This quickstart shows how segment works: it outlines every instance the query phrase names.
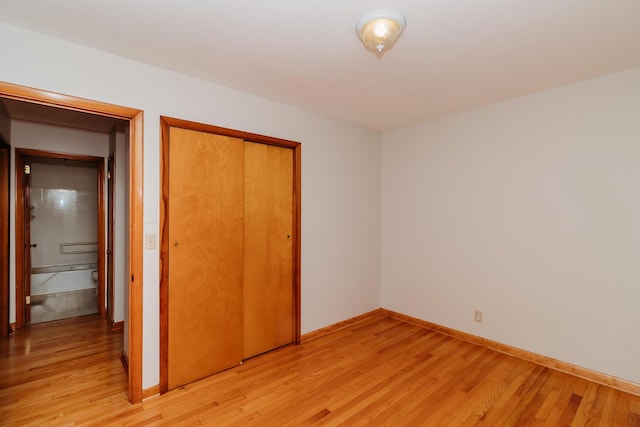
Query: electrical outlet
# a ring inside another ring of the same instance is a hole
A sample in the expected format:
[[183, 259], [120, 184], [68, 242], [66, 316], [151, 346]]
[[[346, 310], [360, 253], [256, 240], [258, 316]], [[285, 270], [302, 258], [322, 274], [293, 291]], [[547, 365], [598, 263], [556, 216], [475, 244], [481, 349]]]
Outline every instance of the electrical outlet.
[[156, 235], [154, 234], [146, 234], [145, 237], [145, 249], [149, 250], [156, 249]]
[[482, 311], [478, 310], [475, 310], [474, 315], [474, 321], [480, 323], [484, 322], [483, 321], [483, 315]]

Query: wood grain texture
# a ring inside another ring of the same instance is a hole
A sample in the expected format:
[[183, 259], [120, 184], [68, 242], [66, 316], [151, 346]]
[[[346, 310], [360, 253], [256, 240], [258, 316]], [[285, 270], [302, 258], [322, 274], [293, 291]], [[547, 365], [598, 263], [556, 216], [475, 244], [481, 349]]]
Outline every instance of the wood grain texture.
[[10, 252], [9, 241], [10, 201], [10, 182], [9, 178], [10, 170], [10, 150], [7, 143], [6, 145], [0, 134], [0, 336], [7, 336], [10, 330], [9, 321], [9, 256]]
[[305, 334], [301, 336], [301, 343], [305, 343], [312, 340], [331, 334], [346, 328], [351, 327], [356, 324], [365, 321], [369, 321], [377, 317], [379, 318], [388, 317], [387, 311], [381, 308], [379, 308], [362, 314], [328, 326]]
[[128, 306], [129, 336], [127, 353], [129, 360], [128, 391], [129, 401], [133, 403], [142, 401], [142, 357], [143, 315], [143, 189], [143, 111], [131, 112], [129, 124], [129, 231], [128, 239], [129, 245], [129, 302]]
[[[128, 305], [129, 331], [129, 344], [128, 353], [130, 362], [129, 385], [128, 397], [131, 402], [139, 402], [142, 398], [142, 308], [143, 294], [142, 290], [143, 278], [142, 274], [143, 242], [143, 112], [137, 109], [81, 98], [46, 90], [17, 85], [0, 81], [0, 96], [26, 102], [122, 119], [129, 121], [129, 228], [129, 268], [130, 276]], [[19, 319], [16, 319], [16, 327], [20, 327]]]
[[124, 328], [124, 321], [114, 321], [116, 322], [111, 322], [111, 327], [113, 330], [122, 329]]
[[248, 141], [264, 144], [295, 149], [299, 147], [301, 143], [297, 142], [238, 130], [227, 128], [175, 118], [161, 116], [161, 121], [164, 126], [171, 127], [175, 127], [187, 129], [235, 138], [242, 139]]
[[[20, 246], [24, 247], [24, 251], [22, 255], [23, 259], [23, 264], [24, 269], [21, 271], [16, 270], [15, 274], [23, 279], [22, 290], [23, 294], [19, 301], [23, 304], [22, 310], [24, 314], [23, 317], [23, 326], [31, 323], [31, 305], [26, 302], [26, 297], [31, 295], [31, 270], [32, 266], [31, 251], [31, 178], [30, 174], [25, 174], [22, 168], [20, 170], [16, 169], [16, 176], [19, 172], [24, 183], [22, 188], [24, 192], [22, 199], [24, 204], [23, 209], [24, 214], [23, 218], [23, 223], [16, 222], [16, 228], [21, 228], [25, 231], [23, 235], [24, 239], [21, 243], [16, 240], [16, 246]], [[32, 158], [25, 155], [25, 165], [31, 166], [32, 162]], [[20, 306], [20, 304], [16, 304], [16, 311]]]
[[127, 380], [119, 359], [122, 351], [123, 331], [113, 331], [99, 315], [91, 315], [82, 317], [33, 325], [17, 330], [14, 336], [0, 338], [0, 426], [45, 425], [66, 425], [61, 419], [78, 410], [85, 412], [85, 416], [94, 413], [99, 414], [115, 402], [127, 406]]
[[291, 149], [249, 142], [244, 142], [244, 226], [243, 359], [294, 342], [293, 283], [293, 153]]
[[143, 399], [147, 399], [151, 398], [155, 396], [159, 396], [160, 394], [160, 389], [159, 385], [157, 385], [143, 390]]
[[16, 191], [15, 196], [15, 227], [14, 232], [15, 238], [14, 242], [15, 262], [15, 328], [22, 328], [25, 324], [25, 277], [23, 273], [27, 267], [25, 264], [25, 248], [24, 243], [26, 238], [24, 225], [25, 217], [25, 183], [23, 179], [23, 173], [25, 162], [25, 157], [20, 150], [15, 150], [14, 158], [15, 168], [14, 179]]
[[300, 344], [301, 338], [301, 241], [302, 237], [301, 228], [301, 222], [302, 212], [301, 208], [302, 190], [302, 160], [301, 145], [299, 143], [292, 147], [294, 154], [294, 170], [293, 207], [294, 225], [293, 270], [294, 304], [294, 324], [293, 326], [294, 344]]
[[0, 81], [0, 96], [26, 102], [84, 112], [122, 119], [132, 119], [142, 112], [137, 109], [77, 97], [46, 90], [28, 87]]
[[[122, 351], [120, 358], [124, 372], [128, 375], [129, 371], [129, 366], [128, 357], [126, 353], [127, 352]], [[112, 331], [116, 331], [114, 330], [112, 329]]]
[[159, 160], [161, 175], [160, 222], [160, 384], [161, 392], [167, 392], [167, 353], [168, 341], [167, 337], [168, 313], [169, 249], [169, 217], [168, 213], [169, 199], [169, 134], [171, 128], [181, 128], [235, 138], [270, 146], [288, 148], [293, 152], [293, 203], [292, 263], [293, 267], [293, 319], [292, 331], [294, 343], [299, 343], [300, 337], [300, 306], [301, 302], [300, 291], [301, 235], [301, 143], [225, 128], [168, 117], [161, 116], [160, 124], [162, 147]]
[[179, 128], [171, 128], [169, 139], [169, 226], [168, 365], [168, 388], [172, 389], [238, 364], [242, 361], [243, 287], [243, 164], [244, 142], [239, 139]]
[[169, 287], [169, 217], [168, 213], [169, 193], [169, 138], [171, 126], [165, 117], [161, 116], [160, 120], [161, 142], [161, 147], [159, 159], [160, 179], [161, 187], [160, 185], [159, 252], [159, 268], [160, 272], [159, 295], [159, 321], [160, 325], [159, 338], [159, 385], [161, 393], [165, 393], [168, 389], [168, 309]]
[[640, 396], [640, 384], [635, 383], [555, 359], [542, 355], [510, 346], [450, 328], [439, 325], [406, 315], [388, 310], [382, 310], [387, 316], [431, 330], [433, 330], [453, 337], [522, 359], [553, 369], [610, 387], [617, 389], [624, 392]]
[[[134, 405], [127, 404], [126, 379], [118, 360], [121, 332], [110, 331], [97, 316], [41, 324], [17, 331], [15, 336], [0, 338], [0, 357], [5, 363], [0, 364], [0, 425], [136, 425], [303, 426], [552, 426], [565, 425], [640, 426], [640, 397], [623, 392], [390, 317], [376, 315], [297, 346], [288, 346], [250, 359], [242, 365]], [[152, 386], [145, 394], [158, 391]]]

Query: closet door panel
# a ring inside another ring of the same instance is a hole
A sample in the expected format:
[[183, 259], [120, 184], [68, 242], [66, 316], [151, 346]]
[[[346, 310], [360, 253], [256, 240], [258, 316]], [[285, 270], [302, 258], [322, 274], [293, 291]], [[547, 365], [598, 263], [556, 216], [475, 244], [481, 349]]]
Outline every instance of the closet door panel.
[[179, 128], [171, 128], [169, 139], [169, 214], [168, 325], [168, 388], [172, 389], [241, 363], [242, 358], [243, 290], [243, 169], [244, 141], [239, 139]]
[[245, 142], [244, 173], [244, 346], [243, 358], [250, 357], [289, 343], [293, 342], [293, 161], [293, 150], [264, 144]]

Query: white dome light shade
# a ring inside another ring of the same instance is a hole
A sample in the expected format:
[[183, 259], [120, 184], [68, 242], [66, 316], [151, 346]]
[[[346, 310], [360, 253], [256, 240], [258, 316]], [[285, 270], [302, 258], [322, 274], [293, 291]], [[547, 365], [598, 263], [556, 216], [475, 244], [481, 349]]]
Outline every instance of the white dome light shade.
[[402, 33], [406, 24], [406, 19], [399, 11], [392, 9], [376, 9], [368, 12], [356, 23], [356, 32], [366, 48], [381, 56], [387, 50], [391, 48]]

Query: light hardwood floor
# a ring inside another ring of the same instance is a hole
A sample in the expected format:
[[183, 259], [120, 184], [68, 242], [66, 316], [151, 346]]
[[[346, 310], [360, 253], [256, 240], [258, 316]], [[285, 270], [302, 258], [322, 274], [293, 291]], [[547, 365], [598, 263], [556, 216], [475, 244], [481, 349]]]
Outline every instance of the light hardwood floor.
[[135, 405], [127, 404], [127, 381], [119, 360], [123, 331], [111, 332], [97, 315], [80, 318], [35, 325], [0, 341], [0, 425], [133, 425], [298, 426], [307, 425], [386, 426], [488, 426], [563, 425], [640, 426], [640, 398], [561, 373], [394, 319], [378, 316], [298, 346], [288, 346], [247, 361], [242, 365]]

